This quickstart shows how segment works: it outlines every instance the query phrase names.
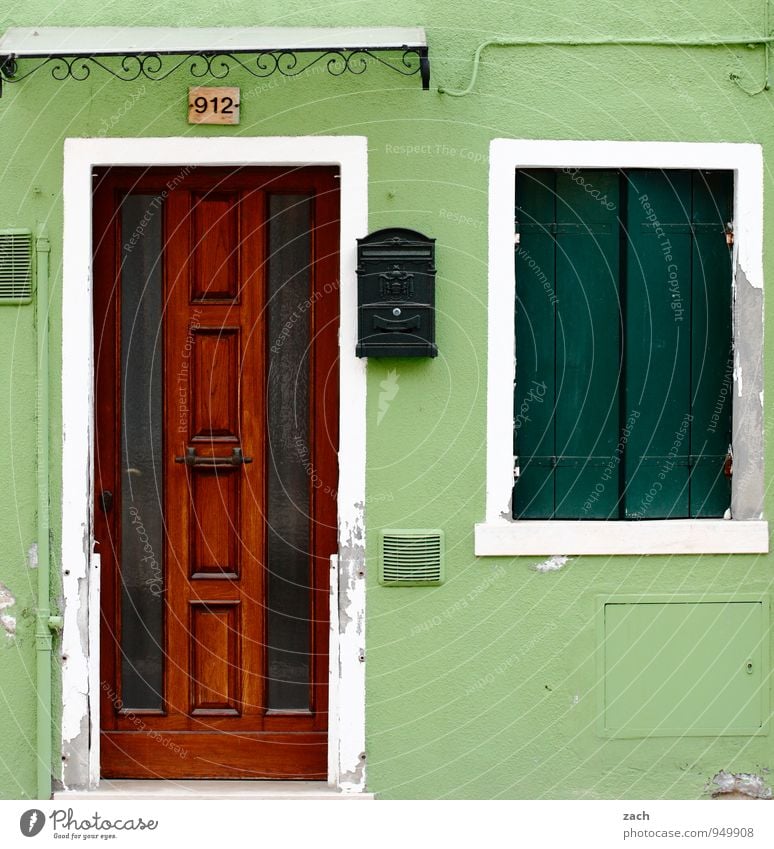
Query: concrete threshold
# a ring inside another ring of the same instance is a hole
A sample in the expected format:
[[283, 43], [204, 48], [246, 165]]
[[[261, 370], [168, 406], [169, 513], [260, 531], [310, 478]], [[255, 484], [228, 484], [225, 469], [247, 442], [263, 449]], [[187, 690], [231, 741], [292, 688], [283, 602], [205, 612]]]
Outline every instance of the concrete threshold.
[[310, 781], [232, 780], [130, 780], [102, 779], [97, 788], [90, 790], [63, 790], [54, 792], [53, 799], [60, 801], [83, 800], [221, 800], [225, 799], [246, 800], [306, 800], [359, 801], [374, 800], [372, 793], [343, 793], [324, 782]]

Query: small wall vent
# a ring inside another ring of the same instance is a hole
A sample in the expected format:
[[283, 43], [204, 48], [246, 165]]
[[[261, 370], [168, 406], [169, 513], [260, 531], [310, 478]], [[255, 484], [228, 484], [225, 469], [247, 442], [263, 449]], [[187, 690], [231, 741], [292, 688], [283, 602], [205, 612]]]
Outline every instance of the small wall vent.
[[32, 233], [28, 230], [12, 229], [14, 230], [0, 230], [0, 305], [15, 305], [31, 303], [32, 298]]
[[443, 532], [439, 530], [390, 530], [381, 531], [379, 582], [386, 586], [413, 586], [436, 585], [442, 583], [444, 575]]

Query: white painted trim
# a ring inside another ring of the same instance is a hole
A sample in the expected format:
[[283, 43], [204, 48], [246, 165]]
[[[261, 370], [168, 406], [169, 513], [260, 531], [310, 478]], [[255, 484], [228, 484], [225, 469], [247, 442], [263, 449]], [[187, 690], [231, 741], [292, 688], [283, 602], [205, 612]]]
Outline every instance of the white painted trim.
[[[330, 556], [329, 577], [329, 672], [328, 717], [338, 716], [339, 696], [339, 631], [340, 627], [339, 606], [339, 558], [336, 554]], [[328, 745], [328, 784], [334, 787], [338, 787], [339, 781], [339, 773], [338, 754], [339, 750], [338, 723], [332, 723], [329, 728]]]
[[[101, 679], [99, 664], [90, 661], [89, 666], [89, 730], [90, 736], [89, 759], [89, 786], [95, 786], [99, 783], [100, 773], [100, 739], [101, 717], [100, 683]], [[94, 611], [101, 611], [101, 554], [94, 552], [91, 557], [91, 570], [88, 587], [88, 645], [89, 657], [99, 658], [100, 644], [100, 616], [94, 615]]]
[[375, 800], [372, 793], [342, 793], [320, 781], [254, 780], [183, 780], [165, 781], [138, 779], [103, 779], [98, 789], [87, 791], [54, 791], [53, 799], [67, 805], [73, 801], [99, 803], [105, 801], [134, 802], [148, 800], [156, 802], [183, 801], [193, 803], [209, 800], [217, 801], [236, 800], [244, 802], [285, 800], [292, 801], [334, 801], [359, 802]]
[[[515, 301], [515, 281], [513, 223], [516, 168], [656, 168], [727, 169], [735, 171], [735, 271], [742, 270], [752, 288], [763, 288], [763, 158], [760, 144], [669, 142], [646, 142], [494, 139], [490, 145], [489, 204], [489, 272], [486, 522], [476, 527], [476, 554], [571, 553], [555, 544], [556, 523], [529, 523], [511, 521], [510, 505], [513, 482], [513, 383], [515, 375], [515, 347], [513, 309]], [[613, 532], [633, 542], [633, 549], [616, 553], [640, 553], [642, 534], [657, 534], [660, 523], [643, 522], [612, 523]], [[584, 521], [575, 533], [596, 534], [597, 523]], [[522, 548], [537, 532], [547, 536], [540, 546], [529, 542], [530, 552]], [[765, 522], [753, 535], [759, 540], [768, 532]], [[728, 529], [728, 544], [738, 539], [737, 530]], [[684, 537], [687, 552], [694, 552], [691, 537]], [[735, 373], [735, 394], [742, 392]], [[533, 525], [533, 531], [519, 529], [522, 524]], [[762, 469], [751, 469], [751, 475], [762, 475]], [[765, 550], [756, 544], [755, 551], [768, 550], [768, 541]], [[581, 542], [572, 542], [574, 551]], [[497, 552], [483, 551], [493, 546]], [[706, 519], [700, 525], [710, 527]]]
[[[338, 165], [340, 169], [341, 210], [340, 233], [340, 431], [338, 500], [341, 582], [339, 604], [346, 607], [339, 632], [339, 711], [330, 718], [331, 738], [337, 742], [337, 772], [342, 790], [359, 793], [365, 786], [365, 663], [361, 661], [365, 638], [364, 525], [365, 479], [366, 365], [354, 355], [357, 334], [356, 239], [368, 233], [367, 137], [298, 137], [66, 139], [64, 147], [64, 224], [62, 322], [62, 562], [64, 598], [62, 751], [88, 765], [94, 750], [87, 750], [89, 734], [89, 698], [99, 699], [92, 686], [99, 674], [99, 653], [88, 647], [90, 613], [98, 623], [99, 611], [89, 611], [88, 582], [91, 552], [94, 544], [92, 528], [93, 434], [92, 250], [91, 227], [92, 170], [97, 165]], [[69, 772], [66, 764], [63, 776], [67, 787]]]
[[618, 555], [767, 553], [769, 549], [768, 522], [722, 520], [658, 520], [630, 522], [623, 531], [620, 522], [592, 521], [565, 521], [559, 520], [483, 523], [475, 525], [475, 552], [476, 556], [521, 555]]
[[420, 27], [121, 27], [98, 26], [94, 27], [11, 27], [0, 38], [0, 54], [21, 57], [39, 57], [52, 55], [83, 56], [115, 54], [184, 53], [206, 52], [210, 54], [243, 51], [251, 52], [293, 50], [321, 51], [344, 49], [379, 49], [422, 48], [427, 46], [425, 30]]

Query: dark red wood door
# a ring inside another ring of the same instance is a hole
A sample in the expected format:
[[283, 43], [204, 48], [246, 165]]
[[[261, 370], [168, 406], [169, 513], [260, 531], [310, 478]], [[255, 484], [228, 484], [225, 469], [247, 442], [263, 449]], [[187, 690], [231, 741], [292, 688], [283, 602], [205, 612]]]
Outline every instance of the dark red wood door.
[[336, 550], [338, 258], [338, 182], [334, 169], [181, 169], [169, 170], [112, 169], [96, 175], [94, 196], [96, 409], [95, 534], [102, 562], [101, 701], [101, 769], [104, 777], [325, 778], [327, 767], [328, 595], [329, 556]]

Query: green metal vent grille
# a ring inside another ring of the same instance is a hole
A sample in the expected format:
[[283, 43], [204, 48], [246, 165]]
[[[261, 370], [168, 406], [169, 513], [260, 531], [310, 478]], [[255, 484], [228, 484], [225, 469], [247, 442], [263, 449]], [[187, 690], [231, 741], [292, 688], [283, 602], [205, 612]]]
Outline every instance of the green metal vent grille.
[[436, 585], [442, 583], [444, 567], [443, 544], [443, 532], [439, 530], [383, 530], [381, 534], [380, 547], [380, 583], [386, 586], [413, 586]]
[[0, 230], [0, 305], [15, 305], [29, 303], [32, 299], [32, 233], [28, 230], [17, 230]]

